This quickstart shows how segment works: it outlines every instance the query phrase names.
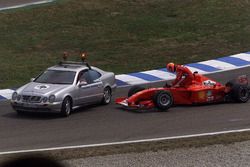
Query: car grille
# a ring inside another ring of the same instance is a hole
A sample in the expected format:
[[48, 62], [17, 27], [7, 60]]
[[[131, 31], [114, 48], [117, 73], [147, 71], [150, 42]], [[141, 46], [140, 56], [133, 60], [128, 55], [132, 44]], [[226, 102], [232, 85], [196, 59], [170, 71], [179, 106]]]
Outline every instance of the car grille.
[[37, 103], [40, 102], [41, 98], [40, 96], [33, 96], [23, 95], [22, 97], [22, 101], [25, 102]]

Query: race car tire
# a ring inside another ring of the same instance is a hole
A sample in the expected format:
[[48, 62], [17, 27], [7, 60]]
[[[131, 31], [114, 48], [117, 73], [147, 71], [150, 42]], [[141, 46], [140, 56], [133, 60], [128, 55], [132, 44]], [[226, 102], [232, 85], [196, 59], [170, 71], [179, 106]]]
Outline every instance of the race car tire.
[[111, 102], [112, 92], [111, 88], [109, 87], [105, 87], [104, 90], [103, 95], [102, 104], [106, 105], [110, 103]]
[[244, 85], [235, 84], [232, 88], [232, 96], [233, 100], [237, 102], [244, 103], [248, 101], [250, 97], [250, 93], [248, 87]]
[[156, 107], [157, 108], [162, 111], [166, 111], [167, 110], [172, 106], [173, 102], [173, 97], [171, 93], [167, 91], [162, 91], [164, 90], [160, 91], [159, 91], [155, 93], [153, 97], [153, 101]]
[[169, 88], [172, 86], [167, 82], [166, 82], [164, 86], [164, 87]]
[[71, 97], [66, 97], [63, 101], [61, 109], [61, 115], [64, 117], [66, 117], [70, 115], [72, 111], [72, 102], [70, 98]]
[[234, 80], [232, 80], [228, 81], [225, 85], [227, 87], [231, 89], [231, 91], [226, 93], [225, 98], [224, 96], [224, 101], [227, 102], [234, 102], [235, 101], [233, 95], [233, 91], [232, 91], [235, 84], [236, 84]]
[[128, 92], [128, 97], [130, 97], [138, 92], [139, 92], [146, 89], [140, 86], [134, 86], [130, 88]]
[[228, 81], [225, 85], [225, 86], [230, 87], [232, 87], [236, 84], [234, 80], [232, 80]]

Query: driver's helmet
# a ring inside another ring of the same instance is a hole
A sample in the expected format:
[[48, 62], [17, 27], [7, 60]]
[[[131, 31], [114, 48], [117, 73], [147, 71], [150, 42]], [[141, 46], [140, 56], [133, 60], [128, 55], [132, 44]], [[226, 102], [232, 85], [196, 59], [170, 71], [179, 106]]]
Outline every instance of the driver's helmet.
[[172, 63], [168, 63], [166, 69], [167, 67], [167, 70], [171, 72], [175, 72], [176, 70], [175, 64], [171, 62]]

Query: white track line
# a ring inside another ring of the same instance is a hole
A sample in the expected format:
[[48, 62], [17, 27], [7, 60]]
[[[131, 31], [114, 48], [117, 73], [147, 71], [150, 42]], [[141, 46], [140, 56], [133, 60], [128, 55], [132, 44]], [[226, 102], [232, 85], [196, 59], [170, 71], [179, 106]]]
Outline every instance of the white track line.
[[20, 8], [33, 5], [40, 5], [41, 4], [53, 2], [55, 0], [41, 0], [43, 1], [35, 2], [27, 3], [19, 5], [12, 6], [0, 8], [0, 11], [5, 10], [13, 9]]
[[130, 141], [112, 142], [108, 143], [92, 144], [86, 145], [70, 146], [60, 147], [48, 148], [38, 149], [26, 150], [12, 151], [0, 152], [0, 155], [14, 154], [21, 153], [30, 153], [35, 152], [52, 151], [70, 149], [90, 148], [94, 147], [109, 146], [120, 145], [129, 144], [133, 144], [147, 142], [154, 142], [166, 140], [183, 139], [196, 137], [211, 136], [224, 134], [235, 133], [244, 132], [248, 132], [250, 131], [249, 127], [248, 129], [230, 130], [227, 131], [213, 132], [198, 134], [186, 135], [180, 136], [166, 137], [149, 139], [135, 140]]

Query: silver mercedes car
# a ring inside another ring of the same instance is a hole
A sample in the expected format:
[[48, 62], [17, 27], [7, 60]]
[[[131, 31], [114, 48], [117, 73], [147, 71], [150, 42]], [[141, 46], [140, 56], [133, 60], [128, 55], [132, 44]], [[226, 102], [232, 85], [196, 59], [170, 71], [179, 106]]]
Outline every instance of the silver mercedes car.
[[12, 95], [11, 104], [14, 110], [18, 113], [22, 113], [26, 111], [39, 112], [57, 112], [64, 116], [70, 115], [71, 111], [74, 109], [87, 104], [100, 103], [105, 104], [109, 104], [111, 101], [112, 92], [115, 90], [116, 86], [115, 77], [114, 73], [104, 71], [96, 67], [90, 66], [86, 63], [82, 62], [61, 62], [59, 64], [49, 68], [38, 76], [37, 78], [31, 79], [31, 82], [21, 87], [15, 91]]

